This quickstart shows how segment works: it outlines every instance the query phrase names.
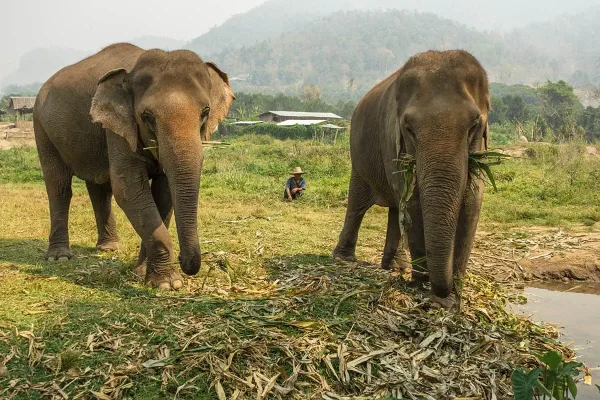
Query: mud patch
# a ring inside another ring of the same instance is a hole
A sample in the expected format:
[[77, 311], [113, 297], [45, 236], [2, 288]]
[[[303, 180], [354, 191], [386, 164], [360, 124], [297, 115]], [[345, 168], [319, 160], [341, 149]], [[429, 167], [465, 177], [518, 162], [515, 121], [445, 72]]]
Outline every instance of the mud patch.
[[600, 233], [569, 233], [560, 229], [552, 230], [532, 228], [524, 232], [502, 233], [479, 232], [476, 239], [470, 262], [480, 271], [485, 271], [497, 281], [506, 282], [539, 280], [544, 281], [583, 281], [600, 282]]

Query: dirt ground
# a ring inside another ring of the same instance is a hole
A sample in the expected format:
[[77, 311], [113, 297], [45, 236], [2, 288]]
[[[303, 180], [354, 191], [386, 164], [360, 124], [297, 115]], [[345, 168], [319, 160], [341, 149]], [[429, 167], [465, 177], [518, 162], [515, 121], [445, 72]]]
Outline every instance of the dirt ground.
[[17, 147], [35, 147], [35, 142], [33, 132], [27, 131], [28, 132], [23, 132], [19, 129], [12, 127], [15, 125], [11, 123], [4, 123], [0, 122], [0, 150], [6, 150]]
[[506, 282], [515, 281], [551, 281], [574, 282], [579, 281], [600, 282], [600, 233], [597, 229], [589, 228], [575, 228], [567, 232], [561, 229], [545, 227], [532, 227], [520, 232], [506, 233], [494, 233], [480, 230], [477, 235], [470, 262], [477, 267], [486, 271], [497, 280]]

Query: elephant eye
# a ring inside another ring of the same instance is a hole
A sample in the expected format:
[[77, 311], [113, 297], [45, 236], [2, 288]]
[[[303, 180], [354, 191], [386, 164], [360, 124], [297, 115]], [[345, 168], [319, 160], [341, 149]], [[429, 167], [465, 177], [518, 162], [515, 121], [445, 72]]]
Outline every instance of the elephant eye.
[[143, 123], [147, 126], [150, 131], [155, 132], [156, 130], [156, 121], [154, 116], [148, 111], [144, 111], [142, 114], [141, 118]]

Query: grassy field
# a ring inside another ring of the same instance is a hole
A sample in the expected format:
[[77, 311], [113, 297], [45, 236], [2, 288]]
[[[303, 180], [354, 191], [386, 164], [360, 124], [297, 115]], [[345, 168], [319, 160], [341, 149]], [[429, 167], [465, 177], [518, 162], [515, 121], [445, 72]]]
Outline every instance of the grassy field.
[[[203, 255], [203, 269], [177, 293], [161, 293], [144, 288], [131, 272], [140, 241], [120, 210], [116, 211], [122, 245], [116, 253], [99, 255], [94, 251], [96, 233], [92, 209], [83, 182], [75, 181], [70, 224], [71, 244], [75, 257], [67, 263], [50, 263], [43, 260], [49, 226], [47, 201], [35, 149], [12, 149], [0, 153], [0, 286], [0, 398], [127, 398], [156, 399], [168, 397], [199, 398], [245, 398], [244, 393], [257, 393], [252, 398], [284, 397], [296, 386], [294, 394], [299, 398], [322, 391], [355, 394], [372, 384], [371, 377], [344, 382], [344, 346], [360, 355], [390, 345], [389, 338], [372, 332], [383, 325], [364, 326], [376, 302], [390, 319], [419, 310], [423, 297], [399, 280], [392, 294], [387, 275], [367, 264], [334, 265], [329, 257], [342, 227], [349, 174], [348, 143], [343, 140], [333, 144], [275, 140], [265, 136], [247, 136], [228, 139], [232, 146], [209, 149], [206, 155], [199, 208], [199, 226]], [[527, 158], [511, 160], [495, 169], [499, 192], [486, 192], [481, 226], [509, 231], [535, 225], [597, 228], [600, 217], [600, 159], [584, 157], [585, 146], [572, 145], [563, 147], [533, 146], [526, 151]], [[384, 245], [386, 210], [375, 206], [367, 215], [361, 229], [357, 257], [371, 264], [378, 264]], [[298, 164], [305, 170], [309, 189], [302, 199], [291, 204], [280, 201], [287, 172]], [[493, 322], [469, 308], [474, 320], [487, 320], [481, 328], [487, 336], [522, 323], [499, 308], [489, 310]], [[500, 301], [499, 287], [471, 276], [466, 295], [479, 300], [478, 292], [485, 289], [487, 301]], [[434, 330], [433, 326], [405, 322], [396, 327], [404, 342], [412, 343], [411, 332], [421, 340]], [[458, 318], [444, 317], [444, 312], [428, 310], [451, 331], [467, 332]], [[456, 382], [469, 377], [469, 371], [456, 371]], [[545, 333], [541, 328], [527, 325], [527, 332]], [[503, 370], [513, 353], [505, 352]], [[483, 383], [472, 392], [490, 385]], [[425, 389], [417, 387], [412, 394]]]

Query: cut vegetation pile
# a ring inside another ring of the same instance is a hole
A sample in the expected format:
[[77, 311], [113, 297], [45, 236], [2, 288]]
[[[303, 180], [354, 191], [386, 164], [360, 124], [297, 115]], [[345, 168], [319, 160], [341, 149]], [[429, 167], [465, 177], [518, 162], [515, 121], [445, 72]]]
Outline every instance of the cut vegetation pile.
[[[3, 324], [0, 339], [13, 344], [5, 362], [26, 363], [31, 369], [44, 371], [44, 376], [35, 382], [24, 377], [0, 381], [8, 385], [0, 394], [9, 398], [22, 398], [33, 392], [56, 398], [83, 398], [93, 395], [101, 399], [119, 399], [133, 396], [133, 389], [140, 378], [155, 380], [175, 397], [215, 397], [204, 392], [209, 386], [218, 398], [304, 398], [316, 396], [326, 399], [357, 398], [439, 398], [479, 396], [486, 398], [510, 399], [510, 375], [514, 367], [535, 364], [531, 354], [556, 348], [569, 357], [572, 352], [556, 344], [557, 330], [530, 322], [506, 311], [507, 303], [522, 301], [519, 297], [478, 275], [469, 275], [463, 285], [461, 314], [432, 308], [423, 289], [409, 285], [400, 276], [391, 276], [373, 265], [355, 264], [311, 264], [290, 266], [286, 257], [272, 263], [275, 281], [267, 282], [262, 280], [228, 287], [229, 275], [217, 268], [221, 265], [227, 271], [227, 260], [219, 254], [209, 264], [216, 268], [206, 281], [203, 276], [193, 280], [186, 295], [149, 294], [135, 299], [151, 308], [177, 309], [184, 303], [201, 303], [211, 310], [154, 318], [131, 313], [119, 322], [97, 325], [87, 337], [72, 337], [68, 349], [53, 353], [50, 332], [22, 331]], [[74, 367], [84, 359], [119, 351], [118, 360], [82, 369]], [[151, 345], [154, 337], [163, 337], [163, 343]]]

